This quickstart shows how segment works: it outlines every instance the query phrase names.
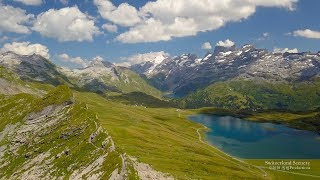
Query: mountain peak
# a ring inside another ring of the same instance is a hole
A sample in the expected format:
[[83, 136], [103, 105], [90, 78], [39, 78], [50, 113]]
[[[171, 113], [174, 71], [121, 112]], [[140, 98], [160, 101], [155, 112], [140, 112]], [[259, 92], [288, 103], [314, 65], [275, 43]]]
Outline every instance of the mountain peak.
[[114, 64], [107, 61], [104, 61], [103, 58], [99, 57], [94, 58], [92, 61], [91, 61], [87, 67], [88, 68], [98, 68], [105, 67], [109, 68], [114, 67]]
[[235, 45], [229, 46], [221, 46], [217, 45], [214, 50], [214, 54], [216, 55], [220, 53], [221, 52], [235, 51], [236, 50], [236, 46]]
[[88, 67], [105, 66], [103, 64], [103, 60], [100, 58], [95, 58], [89, 63]]

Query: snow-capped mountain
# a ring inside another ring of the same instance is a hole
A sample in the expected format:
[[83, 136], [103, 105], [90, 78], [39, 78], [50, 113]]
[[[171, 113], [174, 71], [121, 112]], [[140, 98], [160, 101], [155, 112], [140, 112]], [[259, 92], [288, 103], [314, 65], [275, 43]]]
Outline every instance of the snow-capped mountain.
[[[175, 93], [183, 95], [199, 88], [201, 88], [218, 81], [223, 81], [234, 78], [258, 79], [262, 79], [269, 82], [276, 81], [306, 80], [311, 78], [320, 74], [320, 53], [312, 53], [308, 52], [300, 53], [273, 53], [263, 49], [258, 49], [251, 45], [245, 45], [237, 49], [235, 46], [226, 47], [222, 46], [216, 46], [213, 53], [209, 52], [202, 58], [198, 58], [194, 55], [186, 54], [172, 58], [167, 58], [155, 67], [152, 72], [143, 71], [135, 71], [144, 66], [140, 64], [133, 65], [131, 69], [138, 73], [146, 75], [157, 87], [167, 91], [171, 91]], [[149, 66], [154, 66], [151, 61]]]
[[129, 57], [129, 61], [133, 62], [137, 61], [141, 63], [136, 64], [134, 63], [131, 67], [134, 71], [140, 74], [144, 74], [148, 76], [152, 76], [155, 71], [154, 71], [159, 64], [164, 63], [162, 62], [169, 58], [168, 54], [167, 54], [163, 52], [158, 52], [154, 53], [149, 53], [137, 55], [130, 58]]

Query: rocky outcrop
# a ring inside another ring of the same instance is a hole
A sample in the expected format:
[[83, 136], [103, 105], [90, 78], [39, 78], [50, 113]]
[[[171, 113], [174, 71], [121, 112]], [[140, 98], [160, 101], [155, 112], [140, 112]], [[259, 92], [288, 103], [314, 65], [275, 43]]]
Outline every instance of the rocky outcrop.
[[[80, 104], [73, 100], [66, 100], [60, 103], [54, 103], [47, 105], [48, 102], [43, 102], [49, 97], [40, 99], [35, 97], [27, 100], [36, 102], [36, 106], [30, 102], [28, 105], [21, 95], [5, 97], [10, 99], [8, 99], [3, 103], [10, 102], [14, 104], [14, 101], [19, 102], [24, 109], [12, 109], [10, 113], [9, 111], [1, 112], [0, 121], [7, 123], [4, 127], [0, 126], [0, 179], [103, 179], [107, 179], [115, 176], [119, 179], [126, 179], [130, 173], [136, 173], [129, 170], [130, 163], [123, 154], [119, 153], [111, 137], [99, 124], [95, 115], [88, 110], [84, 104]], [[50, 93], [50, 102], [53, 102], [54, 96], [60, 97], [55, 93]], [[5, 108], [12, 104], [2, 104], [1, 108]]]
[[168, 174], [160, 172], [155, 170], [148, 164], [143, 163], [139, 162], [136, 158], [130, 157], [130, 158], [133, 163], [134, 168], [137, 172], [140, 179], [143, 180], [151, 180], [149, 179], [156, 180], [173, 180], [174, 178]]
[[0, 55], [0, 66], [6, 67], [7, 68], [19, 75], [19, 76], [22, 80], [39, 82], [43, 82], [55, 85], [58, 85], [63, 83], [68, 82], [67, 78], [63, 75], [57, 71], [57, 67], [51, 62], [47, 59], [39, 55], [34, 54], [32, 55], [19, 55], [12, 52], [6, 52], [1, 54]]

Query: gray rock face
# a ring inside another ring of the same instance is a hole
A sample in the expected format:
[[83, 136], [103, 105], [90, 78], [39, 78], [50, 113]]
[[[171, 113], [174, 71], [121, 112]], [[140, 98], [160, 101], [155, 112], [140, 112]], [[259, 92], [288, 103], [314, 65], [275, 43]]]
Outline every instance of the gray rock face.
[[218, 46], [216, 46], [214, 52], [215, 55], [219, 54], [221, 52], [235, 51], [236, 50], [236, 46], [234, 45], [230, 47]]
[[[142, 74], [147, 75], [154, 85], [163, 90], [172, 92], [179, 95], [185, 95], [197, 89], [201, 88], [218, 81], [223, 81], [235, 78], [257, 79], [271, 82], [274, 81], [287, 81], [308, 80], [315, 76], [319, 76], [320, 72], [320, 54], [307, 52], [303, 53], [271, 53], [264, 49], [258, 49], [251, 45], [245, 45], [240, 48], [236, 49], [235, 46], [229, 47], [216, 47], [213, 53], [207, 53], [203, 58], [199, 59], [194, 55], [189, 54], [167, 59], [155, 67], [152, 73], [148, 73], [144, 72], [142, 67], [136, 72]], [[136, 64], [132, 69], [137, 70], [140, 64]]]
[[150, 62], [144, 62], [146, 63], [136, 64], [132, 65], [131, 68], [132, 70], [140, 74], [143, 74], [149, 71], [152, 66], [154, 66], [154, 63]]
[[0, 54], [0, 66], [3, 66], [11, 70], [19, 75], [22, 80], [42, 82], [44, 82], [52, 84], [57, 85], [61, 84], [59, 78], [63, 79], [64, 77], [57, 70], [55, 65], [48, 60], [43, 57], [39, 55], [34, 54], [32, 55], [19, 55], [12, 52], [7, 52]]

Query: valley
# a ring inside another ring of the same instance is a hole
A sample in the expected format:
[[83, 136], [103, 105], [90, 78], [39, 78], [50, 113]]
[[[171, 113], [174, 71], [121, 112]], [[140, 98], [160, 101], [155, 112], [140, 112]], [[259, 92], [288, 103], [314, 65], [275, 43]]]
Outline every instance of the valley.
[[[319, 177], [318, 171], [320, 164], [318, 160], [312, 160], [311, 167], [307, 172], [296, 169], [285, 171], [270, 168], [263, 164], [263, 160], [240, 157], [236, 154], [229, 153], [218, 144], [210, 143], [208, 133], [218, 131], [220, 126], [209, 127], [190, 120], [190, 116], [213, 115], [225, 116], [229, 115], [247, 120], [251, 123], [263, 122], [283, 124], [279, 131], [290, 127], [319, 133], [319, 73], [298, 81], [296, 73], [292, 80], [285, 79], [275, 80], [279, 75], [266, 79], [257, 76], [245, 77], [242, 73], [224, 80], [208, 79], [201, 85], [193, 84], [197, 89], [177, 98], [164, 97], [165, 92], [174, 89], [157, 89], [153, 78], [159, 77], [156, 73], [152, 75], [139, 74], [135, 69], [119, 66], [99, 60], [94, 60], [88, 67], [81, 69], [68, 69], [59, 67], [38, 55], [26, 56], [8, 52], [1, 55], [0, 64], [1, 119], [0, 160], [3, 165], [0, 166], [0, 175], [6, 179], [25, 178], [114, 179], [210, 179], [255, 179], [310, 178]], [[182, 66], [181, 59], [167, 57], [158, 65], [151, 66], [155, 72], [166, 64], [178, 61]], [[187, 70], [182, 68], [173, 71], [177, 73], [185, 73], [201, 67], [188, 64]], [[184, 61], [201, 61], [194, 56], [183, 55]], [[160, 79], [156, 82], [166, 83], [167, 79]], [[310, 147], [316, 146], [318, 141], [314, 140]], [[208, 124], [217, 122], [214, 120], [206, 120]], [[267, 129], [272, 135], [274, 127]], [[255, 149], [247, 144], [248, 151]], [[291, 159], [303, 157], [293, 155]], [[250, 47], [248, 53], [252, 51], [257, 52]], [[217, 54], [224, 49], [218, 48]], [[180, 83], [168, 79], [171, 83]], [[219, 54], [215, 58], [222, 58]], [[207, 54], [204, 59], [209, 59]]]
[[129, 0], [0, 0], [0, 180], [309, 180], [320, 179], [320, 49], [319, 0]]

